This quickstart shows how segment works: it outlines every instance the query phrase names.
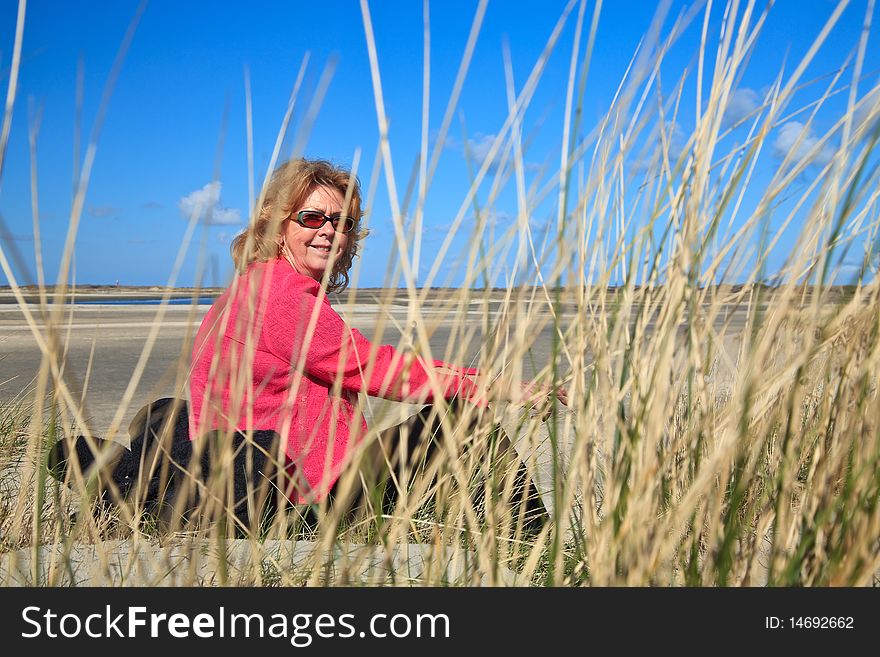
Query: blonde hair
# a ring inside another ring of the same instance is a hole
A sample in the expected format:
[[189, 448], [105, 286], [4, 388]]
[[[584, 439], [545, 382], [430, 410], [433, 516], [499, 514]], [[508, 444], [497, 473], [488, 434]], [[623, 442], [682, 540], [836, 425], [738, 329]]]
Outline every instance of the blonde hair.
[[329, 278], [327, 292], [338, 292], [344, 290], [349, 284], [348, 272], [358, 251], [359, 243], [369, 232], [359, 226], [362, 214], [360, 183], [350, 172], [327, 161], [300, 158], [287, 161], [276, 168], [267, 184], [250, 225], [234, 238], [231, 247], [232, 256], [237, 270], [243, 273], [250, 263], [270, 261], [280, 255], [282, 223], [298, 210], [315, 188], [324, 187], [336, 190], [345, 200], [342, 213], [355, 219], [355, 226], [349, 233], [346, 248], [338, 254]]

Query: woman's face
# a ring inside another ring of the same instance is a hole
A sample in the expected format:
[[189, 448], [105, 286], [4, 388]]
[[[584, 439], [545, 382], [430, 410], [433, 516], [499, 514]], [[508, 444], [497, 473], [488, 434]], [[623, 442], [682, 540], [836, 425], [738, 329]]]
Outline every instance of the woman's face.
[[329, 216], [341, 213], [344, 200], [341, 194], [335, 189], [324, 187], [318, 187], [306, 198], [301, 207], [295, 208], [291, 217], [285, 221], [282, 233], [282, 254], [299, 274], [321, 281], [326, 270], [331, 270], [335, 260], [331, 258], [331, 246], [335, 243], [336, 257], [344, 253], [347, 247], [348, 235], [335, 230], [331, 222], [327, 221], [318, 229], [307, 228], [296, 222], [296, 214], [303, 210], [318, 210]]

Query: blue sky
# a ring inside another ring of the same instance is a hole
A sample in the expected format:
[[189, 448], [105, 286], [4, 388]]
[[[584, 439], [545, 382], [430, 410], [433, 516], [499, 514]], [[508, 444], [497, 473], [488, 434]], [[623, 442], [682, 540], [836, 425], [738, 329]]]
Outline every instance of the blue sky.
[[[244, 69], [250, 70], [256, 185], [262, 181], [298, 70], [308, 52], [308, 66], [283, 153], [290, 155], [322, 74], [332, 64], [333, 76], [303, 153], [350, 166], [359, 151], [359, 173], [365, 192], [371, 185], [379, 134], [360, 2], [219, 2], [154, 0], [146, 5], [112, 92], [100, 134], [76, 242], [75, 281], [86, 284], [154, 285], [167, 283], [187, 228], [186, 210], [212, 193], [218, 202], [211, 221], [198, 226], [175, 283], [189, 286], [200, 278], [207, 285], [226, 285], [232, 272], [229, 243], [246, 222], [249, 211]], [[74, 169], [81, 166], [108, 76], [139, 3], [124, 0], [61, 2], [34, 0], [27, 5], [18, 94], [0, 190], [0, 211], [12, 240], [2, 245], [9, 257], [17, 249], [27, 266], [15, 276], [21, 284], [35, 281], [28, 130], [39, 114], [37, 157], [39, 210], [45, 280], [55, 281], [71, 212]], [[465, 198], [469, 187], [464, 144], [479, 160], [508, 116], [503, 48], [509, 45], [515, 87], [520, 90], [567, 2], [490, 1], [446, 146], [427, 197], [420, 283]], [[421, 1], [375, 0], [369, 4], [376, 40], [397, 189], [402, 197], [419, 151], [422, 127], [423, 7]], [[737, 103], [746, 110], [770, 86], [784, 64], [788, 71], [804, 53], [837, 3], [822, 1], [779, 0], [773, 8], [740, 82]], [[584, 100], [580, 135], [588, 134], [605, 114], [640, 39], [651, 25], [655, 2], [604, 2]], [[535, 136], [525, 156], [527, 184], [553, 175], [559, 165], [565, 97], [578, 5], [574, 6], [523, 120], [523, 133]], [[430, 3], [430, 136], [436, 139], [478, 2], [452, 0]], [[399, 283], [387, 277], [396, 254], [388, 193], [382, 176], [368, 220], [372, 232], [362, 248], [357, 285], [373, 287]], [[808, 80], [836, 72], [857, 46], [867, 2], [852, 2], [804, 77]], [[667, 55], [663, 69], [669, 92], [684, 71], [696, 68], [703, 9]], [[0, 0], [0, 68], [5, 91], [14, 39], [17, 1]], [[797, 129], [779, 124], [751, 183], [759, 190]], [[461, 283], [460, 258], [470, 244], [464, 229], [444, 258], [436, 285]], [[826, 103], [805, 142], [831, 127], [845, 103], [846, 92]], [[861, 89], [875, 86], [880, 59], [880, 40], [870, 35]], [[510, 181], [492, 207], [501, 224], [516, 213], [516, 188]], [[693, 120], [693, 74], [687, 80], [678, 125], [685, 136]], [[80, 148], [74, 153], [78, 61], [84, 71]], [[716, 2], [709, 17], [710, 53], [714, 52], [724, 7]], [[828, 78], [800, 93], [793, 106], [821, 95]], [[534, 208], [536, 226], [553, 217], [552, 201]], [[694, 4], [672, 2], [664, 28]], [[490, 184], [481, 187], [477, 201], [487, 201]], [[587, 23], [594, 10], [592, 0], [586, 4]], [[779, 246], [781, 263], [790, 235]], [[852, 76], [845, 74], [838, 86], [850, 83]]]

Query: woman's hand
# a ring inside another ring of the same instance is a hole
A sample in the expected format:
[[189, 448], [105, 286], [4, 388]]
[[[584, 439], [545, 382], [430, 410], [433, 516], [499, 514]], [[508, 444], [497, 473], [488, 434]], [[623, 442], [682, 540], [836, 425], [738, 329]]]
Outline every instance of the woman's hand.
[[554, 397], [561, 403], [567, 407], [568, 401], [567, 391], [562, 386], [554, 388], [548, 385], [528, 381], [521, 384], [522, 394], [522, 398], [525, 404], [532, 405], [540, 404], [550, 400]]
[[541, 415], [541, 420], [546, 421], [551, 417], [553, 408], [553, 403], [554, 398], [564, 406], [568, 406], [568, 398], [566, 389], [560, 386], [555, 388], [545, 384], [528, 381], [520, 384], [521, 388], [521, 404], [530, 410]]
[[546, 421], [551, 416], [553, 407], [552, 403], [554, 398], [564, 405], [568, 406], [568, 396], [565, 387], [554, 387], [546, 384], [533, 381], [528, 381], [510, 384], [498, 379], [490, 387], [488, 397], [490, 401], [504, 401], [520, 405], [541, 416], [542, 421]]
[[[558, 401], [565, 406], [568, 406], [568, 399], [567, 390], [561, 386], [555, 387], [533, 381], [517, 382], [512, 382], [504, 376], [494, 380], [488, 387], [486, 401], [502, 401], [517, 404], [544, 414], [542, 420], [548, 419], [552, 410], [552, 401], [554, 397]], [[462, 373], [445, 367], [435, 366], [435, 370], [439, 375], [448, 376], [460, 375]]]

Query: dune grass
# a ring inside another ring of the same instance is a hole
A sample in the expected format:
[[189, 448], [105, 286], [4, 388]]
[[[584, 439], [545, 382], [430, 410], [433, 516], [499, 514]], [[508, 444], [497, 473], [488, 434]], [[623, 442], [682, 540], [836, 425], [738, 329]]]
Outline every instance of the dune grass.
[[[723, 33], [710, 40], [706, 21], [695, 71], [682, 71], [671, 87], [661, 83], [665, 54], [697, 14], [657, 23], [643, 42], [603, 119], [591, 129], [584, 125], [584, 96], [600, 7], [572, 0], [529, 77], [517, 87], [508, 68], [509, 110], [485, 159], [467, 161], [472, 181], [425, 278], [415, 274], [430, 257], [419, 230], [485, 9], [480, 3], [436, 144], [429, 150], [425, 109], [422, 149], [410, 183], [401, 191], [396, 182], [368, 5], [361, 4], [373, 73], [380, 147], [366, 183], [368, 216], [383, 175], [395, 225], [396, 254], [378, 311], [377, 341], [395, 328], [405, 350], [480, 368], [482, 384], [530, 377], [568, 389], [568, 407], [549, 399], [545, 408], [521, 409], [512, 403], [470, 408], [444, 423], [437, 489], [417, 475], [393, 514], [343, 518], [318, 505], [318, 527], [303, 526], [300, 507], [276, 516], [269, 526], [236, 528], [226, 500], [227, 480], [208, 481], [197, 524], [157, 525], [135, 501], [102, 516], [90, 513], [95, 477], [74, 471], [67, 487], [46, 478], [45, 445], [74, 427], [92, 437], [64, 370], [64, 313], [47, 295], [29, 324], [44, 353], [31, 402], [0, 411], [0, 525], [4, 584], [96, 583], [309, 585], [366, 583], [603, 586], [877, 585], [880, 571], [880, 442], [880, 297], [876, 258], [880, 90], [861, 79], [866, 37], [829, 80], [803, 79], [845, 3], [830, 11], [828, 23], [802, 61], [790, 63], [750, 113], [732, 126], [724, 118], [765, 19], [751, 3], [729, 5]], [[575, 30], [557, 166], [549, 163], [525, 185], [530, 135], [524, 133], [525, 113], [562, 29]], [[499, 425], [513, 438], [552, 510], [552, 522], [533, 534], [509, 512], [510, 476], [492, 460], [491, 438]], [[806, 130], [766, 184], [753, 171], [772, 146], [773, 132], [796, 116]], [[823, 136], [809, 137], [818, 110], [842, 93], [849, 99], [838, 121]], [[437, 309], [453, 328], [444, 353], [430, 353]], [[458, 262], [464, 285], [439, 296], [443, 264]], [[492, 220], [504, 189], [516, 194], [516, 215], [508, 224]], [[72, 248], [91, 159], [81, 169], [67, 252]], [[119, 432], [133, 399], [143, 359], [106, 438]], [[698, 109], [691, 129], [682, 130], [684, 90], [696, 89]], [[781, 267], [772, 257], [785, 230], [797, 238]], [[4, 242], [0, 261], [16, 295], [20, 293]], [[185, 398], [188, 352], [179, 361], [177, 388]], [[322, 81], [301, 130], [306, 131], [326, 87]], [[453, 253], [454, 237], [467, 234], [468, 252]], [[550, 357], [536, 360], [538, 340], [550, 342]], [[161, 332], [162, 306], [143, 353]], [[177, 263], [184, 256], [199, 217], [193, 217]], [[280, 152], [290, 112], [279, 134], [270, 172]], [[549, 203], [553, 207], [543, 231], [534, 227]], [[357, 301], [357, 264], [350, 293], [340, 301]], [[476, 481], [488, 482], [490, 495], [474, 495]], [[827, 144], [836, 145], [832, 158], [819, 157]], [[405, 320], [391, 307], [406, 301]], [[14, 97], [17, 58], [8, 85]], [[427, 63], [424, 98], [431, 96]], [[299, 79], [289, 104], [298, 102]], [[62, 268], [61, 293], [70, 270]]]

